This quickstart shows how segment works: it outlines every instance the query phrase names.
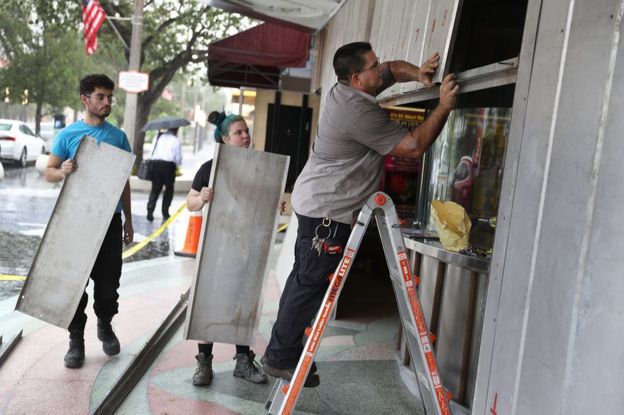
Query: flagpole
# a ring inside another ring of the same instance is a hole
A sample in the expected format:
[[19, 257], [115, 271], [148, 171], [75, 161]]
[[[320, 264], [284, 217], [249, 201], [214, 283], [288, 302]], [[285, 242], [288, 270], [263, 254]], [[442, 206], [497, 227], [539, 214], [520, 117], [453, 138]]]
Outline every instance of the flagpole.
[[115, 25], [114, 25], [112, 20], [131, 20], [131, 18], [126, 18], [116, 17], [106, 16], [106, 19], [115, 32], [116, 33], [123, 44], [126, 50], [130, 50], [130, 48], [123, 38], [118, 30]]
[[[134, 0], [134, 12], [132, 20], [132, 32], [130, 48], [129, 64], [128, 71], [140, 71], [140, 65], [142, 37], [143, 13], [144, 0]], [[142, 149], [138, 149], [138, 144], [136, 135], [137, 104], [139, 96], [135, 93], [127, 92], [126, 97], [124, 121], [124, 129], [132, 146], [134, 153], [142, 156]], [[140, 158], [137, 158], [136, 162], [140, 162]]]

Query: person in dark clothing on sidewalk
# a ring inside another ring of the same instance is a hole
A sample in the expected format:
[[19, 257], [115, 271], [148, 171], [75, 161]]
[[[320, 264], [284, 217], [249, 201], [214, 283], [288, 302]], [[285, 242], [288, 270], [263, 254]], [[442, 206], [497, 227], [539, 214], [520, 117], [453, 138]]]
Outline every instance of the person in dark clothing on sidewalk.
[[155, 141], [152, 153], [152, 164], [153, 168], [152, 185], [147, 206], [147, 220], [151, 222], [154, 218], [153, 213], [155, 209], [158, 198], [164, 185], [164, 190], [161, 209], [163, 220], [170, 219], [169, 208], [173, 199], [176, 173], [177, 168], [181, 165], [182, 159], [182, 148], [180, 140], [177, 136], [178, 128], [172, 128], [157, 137]]
[[[335, 270], [343, 256], [314, 249], [313, 242], [314, 237], [326, 238], [330, 236], [335, 247], [344, 247], [348, 239], [354, 214], [363, 206], [370, 195], [379, 189], [385, 154], [413, 158], [422, 156], [439, 134], [455, 102], [458, 89], [454, 75], [447, 75], [441, 84], [439, 104], [419, 127], [411, 131], [390, 119], [388, 114], [377, 102], [375, 96], [396, 82], [418, 81], [427, 86], [432, 86], [432, 76], [438, 65], [439, 55], [432, 55], [420, 68], [405, 61], [380, 62], [368, 42], [355, 42], [340, 47], [334, 55], [333, 64], [338, 81], [328, 92], [313, 148], [306, 164], [296, 181], [292, 195], [292, 205], [298, 219], [298, 230], [295, 248], [295, 262], [281, 295], [277, 319], [273, 327], [270, 341], [261, 360], [264, 372], [272, 376], [291, 380], [304, 346], [303, 341], [305, 329], [310, 325], [320, 306], [329, 284], [328, 276]], [[321, 382], [313, 367], [304, 386], [316, 386]]]
[[[131, 148], [125, 133], [105, 121], [115, 101], [113, 95], [115, 84], [107, 75], [88, 75], [80, 81], [80, 98], [85, 108], [85, 117], [60, 131], [53, 144], [45, 172], [45, 179], [50, 182], [59, 182], [78, 168], [74, 159], [80, 141], [86, 135], [93, 137], [99, 142], [105, 142], [131, 153]], [[134, 233], [132, 223], [130, 186], [127, 181], [90, 275], [94, 282], [94, 310], [97, 317], [97, 335], [103, 344], [103, 351], [110, 356], [118, 354], [120, 350], [119, 341], [112, 328], [111, 321], [118, 311], [118, 294], [122, 265], [122, 243], [128, 244], [132, 242]], [[84, 292], [74, 316], [68, 328], [70, 340], [69, 349], [64, 358], [65, 367], [78, 368], [82, 366], [85, 359], [84, 334], [87, 318], [85, 311], [89, 296]], [[122, 209], [125, 221], [122, 226]]]
[[[215, 111], [209, 115], [209, 122], [215, 125], [215, 141], [237, 147], [246, 148], [250, 146], [251, 140], [248, 127], [243, 117], [239, 115], [226, 115]], [[199, 211], [209, 202], [213, 199], [214, 193], [213, 189], [208, 187], [213, 160], [209, 160], [200, 167], [195, 176], [186, 200], [187, 208], [191, 211]], [[232, 374], [236, 377], [241, 377], [252, 383], [267, 383], [267, 378], [255, 360], [255, 355], [248, 345], [236, 345], [236, 353], [234, 357], [236, 365]], [[213, 342], [208, 342], [198, 342], [197, 368], [193, 376], [193, 384], [197, 386], [205, 386], [210, 385], [214, 377], [214, 373], [212, 369], [212, 356]]]

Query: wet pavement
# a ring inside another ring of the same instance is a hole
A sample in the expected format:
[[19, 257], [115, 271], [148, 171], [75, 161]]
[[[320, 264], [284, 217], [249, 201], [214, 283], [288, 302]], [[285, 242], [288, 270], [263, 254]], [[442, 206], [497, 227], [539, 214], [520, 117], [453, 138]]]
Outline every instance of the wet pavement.
[[[25, 168], [21, 168], [3, 163], [5, 174], [4, 180], [0, 180], [0, 301], [18, 294], [24, 281], [4, 280], [1, 275], [26, 276], [34, 258], [61, 189], [61, 183], [48, 183], [32, 164]], [[144, 247], [141, 251], [126, 259], [124, 263], [172, 255], [183, 246], [189, 214], [185, 210], [164, 232]], [[133, 224], [135, 233], [133, 245], [143, 240], [162, 225], [162, 218], [156, 216], [154, 222], [147, 222], [146, 217], [146, 206], [149, 192], [141, 191], [132, 191]], [[176, 192], [170, 210], [171, 215], [184, 202], [185, 194]], [[157, 207], [157, 212], [160, 211], [160, 198]]]

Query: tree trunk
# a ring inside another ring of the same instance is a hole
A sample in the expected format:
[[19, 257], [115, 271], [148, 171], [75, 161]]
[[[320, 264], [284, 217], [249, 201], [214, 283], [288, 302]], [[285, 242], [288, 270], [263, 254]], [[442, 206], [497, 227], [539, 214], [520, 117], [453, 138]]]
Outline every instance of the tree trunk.
[[43, 103], [38, 100], [36, 102], [35, 123], [35, 133], [37, 136], [40, 132], [40, 127], [42, 115], [42, 111]]
[[135, 163], [135, 169], [137, 169], [143, 159], [143, 149], [145, 137], [145, 133], [140, 130], [147, 123], [151, 109], [152, 103], [148, 101], [141, 95], [139, 95], [137, 103], [137, 109], [135, 137], [133, 152], [136, 156]]

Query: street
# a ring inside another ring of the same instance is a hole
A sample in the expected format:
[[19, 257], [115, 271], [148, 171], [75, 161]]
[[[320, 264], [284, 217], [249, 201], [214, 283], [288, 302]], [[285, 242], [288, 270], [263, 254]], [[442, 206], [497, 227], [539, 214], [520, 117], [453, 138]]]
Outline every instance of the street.
[[[4, 180], [0, 181], [0, 300], [19, 294], [24, 282], [9, 278], [3, 280], [2, 276], [26, 276], [34, 258], [61, 189], [62, 183], [48, 183], [32, 164], [23, 169], [9, 163], [3, 163], [5, 174]], [[123, 263], [171, 255], [183, 246], [187, 222], [185, 212], [159, 236], [134, 255], [126, 259]], [[132, 191], [133, 224], [135, 233], [133, 245], [147, 237], [161, 226], [161, 218], [157, 216], [151, 223], [146, 220], [146, 206], [149, 192], [143, 191]], [[171, 215], [184, 202], [185, 194], [176, 192], [170, 209]], [[159, 212], [162, 194], [157, 206], [157, 212]]]

